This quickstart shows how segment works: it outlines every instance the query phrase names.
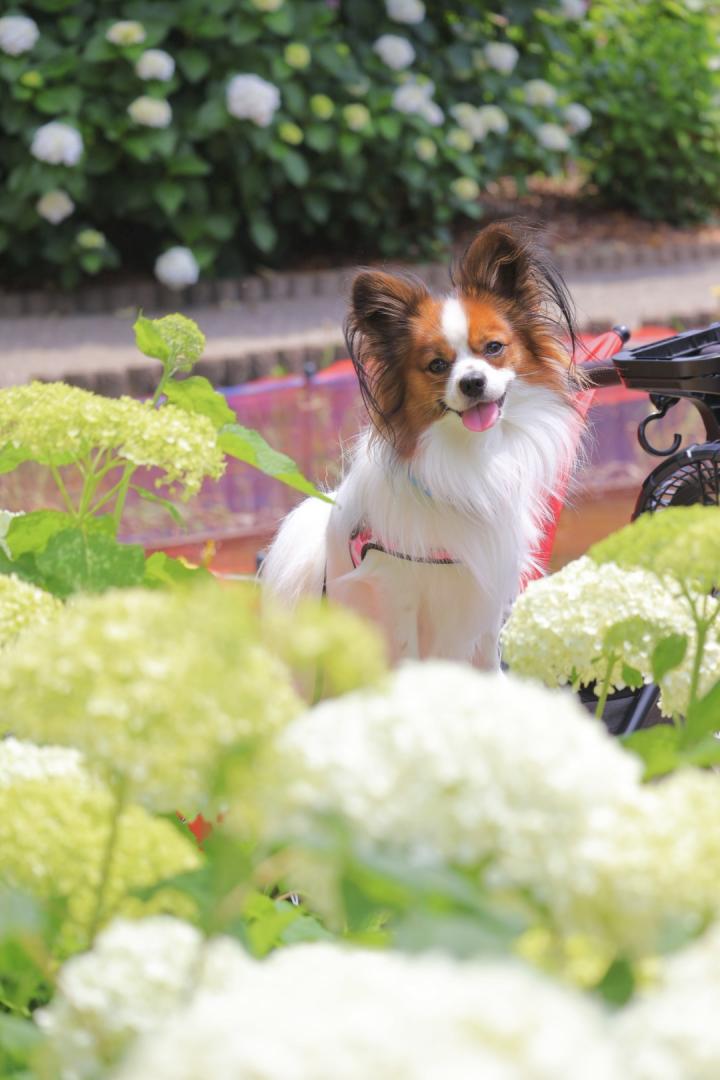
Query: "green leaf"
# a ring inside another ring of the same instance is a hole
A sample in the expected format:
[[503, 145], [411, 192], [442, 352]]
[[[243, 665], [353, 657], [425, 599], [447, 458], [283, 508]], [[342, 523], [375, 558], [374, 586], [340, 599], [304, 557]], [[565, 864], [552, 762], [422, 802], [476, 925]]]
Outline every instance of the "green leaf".
[[629, 961], [623, 958], [616, 958], [609, 966], [600, 982], [596, 985], [596, 990], [610, 1005], [621, 1006], [627, 1003], [633, 994], [635, 986], [635, 978], [633, 968]]
[[251, 465], [266, 474], [299, 491], [330, 503], [334, 501], [304, 477], [293, 460], [288, 456], [272, 449], [258, 432], [233, 422], [222, 428], [219, 434], [219, 443], [224, 452]]
[[621, 675], [623, 681], [629, 688], [638, 688], [644, 685], [644, 679], [642, 673], [637, 669], [625, 663], [622, 664]]
[[319, 152], [324, 153], [328, 151], [335, 141], [336, 136], [333, 128], [325, 124], [314, 124], [305, 129], [305, 141], [309, 147]]
[[685, 749], [698, 743], [707, 736], [720, 729], [720, 681], [703, 698], [693, 704], [688, 712], [685, 725], [681, 728], [680, 743], [681, 748]]
[[145, 576], [142, 583], [147, 587], [173, 587], [207, 583], [216, 581], [213, 575], [205, 566], [189, 567], [181, 560], [169, 556], [164, 552], [155, 552], [147, 558], [145, 565]]
[[170, 162], [168, 166], [168, 172], [171, 175], [190, 176], [200, 176], [205, 175], [211, 171], [211, 166], [198, 155], [190, 153], [176, 155]]
[[62, 87], [55, 87], [43, 90], [36, 96], [34, 104], [37, 109], [43, 113], [52, 114], [68, 113], [73, 114], [77, 113], [82, 105], [83, 97], [82, 91], [76, 86], [69, 85]]
[[49, 541], [45, 550], [36, 557], [36, 563], [45, 580], [45, 587], [59, 597], [64, 598], [76, 592], [101, 592], [112, 587], [125, 587], [141, 584], [145, 568], [144, 550], [138, 545], [123, 545], [103, 531], [72, 528], [55, 534]]
[[621, 739], [623, 746], [640, 757], [645, 766], [643, 778], [645, 780], [671, 772], [677, 767], [679, 760], [678, 752], [679, 732], [676, 727], [666, 724], [659, 724], [653, 727], [641, 730]]
[[223, 395], [216, 391], [207, 378], [200, 376], [191, 376], [180, 381], [172, 380], [165, 386], [164, 391], [169, 401], [184, 411], [203, 415], [209, 418], [218, 430], [225, 425], [234, 423], [236, 419], [235, 413], [228, 405]]
[[134, 326], [136, 345], [143, 354], [149, 357], [158, 359], [164, 362], [168, 360], [170, 354], [169, 347], [152, 321], [139, 314]]
[[197, 82], [204, 78], [210, 69], [211, 60], [207, 52], [197, 49], [183, 49], [178, 52], [177, 57], [179, 66], [183, 73], [190, 82]]
[[38, 553], [44, 550], [51, 537], [57, 533], [74, 526], [74, 520], [70, 514], [54, 510], [41, 510], [27, 513], [12, 519], [7, 535], [6, 541], [14, 559], [28, 553]]
[[282, 165], [288, 178], [295, 186], [302, 187], [307, 183], [310, 175], [310, 169], [304, 157], [296, 151], [289, 149], [282, 159]]
[[30, 1079], [35, 1073], [29, 1071], [23, 1074], [16, 1071], [19, 1066], [29, 1065], [30, 1056], [42, 1042], [43, 1036], [39, 1027], [30, 1020], [0, 1011], [0, 1074], [4, 1080], [11, 1080], [15, 1075], [20, 1080], [22, 1075]]
[[277, 242], [277, 231], [272, 223], [265, 217], [257, 215], [250, 221], [248, 231], [253, 242], [262, 252], [267, 253], [273, 250]]
[[660, 640], [654, 648], [652, 656], [652, 669], [654, 681], [659, 684], [667, 672], [679, 666], [685, 657], [687, 651], [688, 641], [687, 635], [674, 633]]
[[400, 119], [393, 115], [382, 116], [377, 117], [375, 121], [378, 129], [383, 138], [393, 141], [399, 136], [401, 130], [402, 124]]
[[141, 499], [162, 506], [179, 526], [185, 526], [185, 520], [182, 514], [175, 504], [170, 500], [164, 497], [158, 495], [154, 492], [135, 484], [130, 484], [130, 489], [134, 491]]
[[181, 184], [168, 180], [162, 180], [156, 184], [153, 190], [153, 195], [156, 202], [169, 216], [173, 216], [179, 208], [185, 197], [185, 190]]
[[22, 446], [16, 447], [11, 443], [7, 443], [5, 446], [0, 448], [0, 474], [6, 473], [12, 471], [25, 461], [31, 460], [32, 455]]

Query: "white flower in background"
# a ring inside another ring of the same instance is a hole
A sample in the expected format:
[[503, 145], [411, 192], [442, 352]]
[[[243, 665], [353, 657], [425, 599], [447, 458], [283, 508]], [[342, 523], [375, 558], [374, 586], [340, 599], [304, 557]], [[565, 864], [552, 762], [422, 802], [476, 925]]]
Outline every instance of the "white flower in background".
[[462, 153], [467, 153], [472, 150], [474, 143], [472, 135], [461, 127], [449, 129], [446, 138], [447, 144], [454, 149]]
[[526, 1080], [576, 1080], [581, 1061], [583, 1080], [615, 1080], [623, 1073], [609, 1037], [609, 1020], [596, 1003], [515, 962], [462, 963], [441, 955], [406, 955], [399, 952], [352, 949], [334, 944], [301, 945], [280, 949], [261, 962], [250, 958], [236, 944], [222, 939], [208, 945], [206, 965], [213, 966], [212, 953], [222, 946], [225, 953], [218, 975], [225, 975], [213, 991], [201, 973], [197, 992], [165, 1022], [139, 1040], [120, 1064], [115, 1080], [194, 1080], [198, 1077], [255, 1078], [266, 1080], [369, 1080], [445, 1080], [449, 1077], [522, 1078]]
[[557, 101], [557, 90], [549, 83], [542, 79], [532, 79], [525, 83], [524, 89], [525, 99], [528, 104], [532, 106], [544, 107], [551, 106]]
[[127, 111], [133, 121], [140, 125], [155, 128], [166, 128], [172, 123], [172, 108], [166, 100], [143, 95], [134, 100], [128, 107]]
[[480, 195], [480, 188], [478, 184], [474, 179], [467, 177], [461, 177], [451, 181], [450, 188], [457, 197], [464, 201], [468, 202], [477, 199]]
[[426, 100], [419, 110], [419, 115], [429, 124], [436, 127], [441, 125], [445, 118], [442, 110], [433, 100]]
[[129, 46], [142, 43], [145, 39], [146, 33], [144, 26], [140, 22], [133, 20], [121, 20], [111, 25], [106, 32], [105, 36], [107, 41], [118, 46]]
[[421, 137], [415, 140], [414, 147], [416, 155], [421, 162], [431, 162], [437, 157], [437, 146], [433, 140], [427, 137]]
[[568, 150], [570, 146], [570, 139], [568, 133], [556, 123], [544, 123], [538, 126], [536, 134], [538, 143], [544, 148], [552, 151], [556, 151], [560, 152]]
[[247, 119], [262, 127], [268, 127], [281, 103], [280, 91], [276, 86], [255, 74], [241, 74], [235, 76], [229, 81], [226, 92], [226, 105], [229, 113], [239, 119]]
[[565, 18], [579, 20], [585, 17], [588, 5], [587, 0], [560, 0], [560, 9]]
[[488, 133], [505, 134], [509, 128], [509, 121], [507, 115], [500, 107], [493, 105], [486, 105], [478, 108], [477, 113], [479, 123], [483, 126]]
[[720, 1011], [720, 929], [716, 924], [701, 939], [662, 959], [658, 981], [644, 989], [617, 1016], [614, 1035], [628, 1075], [639, 1080], [717, 1080], [720, 1060], [720, 1027], [716, 1021]]
[[172, 289], [180, 289], [194, 284], [198, 281], [200, 270], [197, 262], [191, 250], [182, 246], [176, 246], [167, 250], [156, 260], [154, 269], [155, 275], [161, 283]]
[[715, 56], [708, 59], [706, 65], [708, 70], [714, 72], [720, 70], [720, 56]]
[[284, 0], [251, 0], [252, 4], [257, 10], [265, 12], [274, 12], [278, 10], [283, 6]]
[[346, 124], [351, 131], [359, 132], [365, 129], [371, 121], [371, 115], [368, 109], [362, 104], [352, 104], [344, 107], [342, 111]]
[[135, 66], [135, 71], [139, 78], [147, 80], [169, 81], [173, 76], [175, 69], [175, 62], [172, 56], [164, 50], [158, 49], [149, 49], [140, 57]]
[[98, 1075], [102, 1067], [113, 1064], [138, 1035], [155, 1028], [192, 995], [196, 985], [203, 944], [199, 931], [187, 923], [169, 916], [159, 915], [136, 921], [117, 919], [98, 935], [91, 950], [68, 961], [61, 970], [56, 994], [48, 1007], [37, 1012], [34, 1018], [48, 1040], [51, 1055], [62, 1076], [88, 1077]]
[[496, 43], [489, 43], [484, 47], [483, 52], [486, 61], [489, 66], [495, 70], [504, 74], [510, 74], [514, 70], [519, 58], [519, 52], [512, 44], [495, 42]]
[[105, 247], [107, 242], [106, 238], [102, 232], [94, 229], [85, 229], [77, 234], [77, 242], [80, 247], [86, 250], [99, 250]]
[[62, 122], [53, 121], [42, 126], [36, 130], [32, 140], [31, 152], [36, 159], [52, 164], [63, 164], [67, 166], [75, 166], [81, 157], [84, 149], [82, 137], [76, 129]]
[[395, 70], [401, 70], [411, 65], [416, 57], [415, 50], [411, 43], [404, 37], [392, 34], [383, 34], [374, 42], [373, 49], [387, 66]]
[[469, 103], [461, 102], [451, 108], [451, 113], [458, 124], [475, 142], [482, 141], [488, 133], [504, 134], [508, 130], [509, 122], [506, 114], [498, 106], [490, 105], [476, 107]]
[[427, 108], [428, 104], [433, 104], [432, 99], [435, 89], [435, 85], [431, 80], [419, 81], [413, 77], [410, 77], [393, 91], [392, 106], [399, 111], [408, 114], [417, 114], [422, 115]]
[[426, 11], [424, 3], [419, 0], [385, 0], [386, 11], [390, 19], [394, 21], [410, 25], [416, 25], [424, 21]]
[[18, 740], [13, 737], [0, 739], [0, 788], [12, 787], [18, 780], [45, 780], [57, 777], [67, 778], [82, 784], [87, 783], [87, 774], [84, 767], [82, 755], [79, 751], [72, 748], [49, 746], [40, 747], [30, 742]]
[[46, 220], [53, 224], [58, 224], [73, 213], [75, 204], [65, 191], [57, 189], [45, 194], [36, 202], [36, 212]]
[[592, 114], [584, 105], [577, 103], [571, 103], [566, 106], [563, 111], [563, 116], [571, 132], [576, 134], [588, 129], [592, 123]]
[[39, 30], [35, 21], [31, 18], [21, 15], [11, 15], [0, 18], [0, 51], [8, 55], [17, 56], [29, 51], [33, 48], [39, 37]]
[[291, 67], [297, 70], [303, 70], [309, 66], [312, 61], [312, 54], [309, 48], [303, 42], [291, 42], [285, 48], [283, 54], [286, 63]]

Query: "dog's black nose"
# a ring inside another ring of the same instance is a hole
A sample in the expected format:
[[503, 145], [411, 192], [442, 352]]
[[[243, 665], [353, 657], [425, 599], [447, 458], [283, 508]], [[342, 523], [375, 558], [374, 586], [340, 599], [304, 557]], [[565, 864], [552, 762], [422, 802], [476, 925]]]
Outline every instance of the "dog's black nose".
[[486, 386], [486, 380], [484, 376], [480, 374], [473, 374], [462, 377], [459, 382], [459, 388], [468, 398], [479, 398], [484, 394]]

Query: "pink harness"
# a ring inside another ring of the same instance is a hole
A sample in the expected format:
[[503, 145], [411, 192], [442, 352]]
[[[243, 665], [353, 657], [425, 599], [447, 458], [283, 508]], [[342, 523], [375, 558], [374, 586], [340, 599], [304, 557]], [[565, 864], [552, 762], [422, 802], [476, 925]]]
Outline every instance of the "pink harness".
[[354, 529], [349, 541], [349, 552], [353, 565], [356, 569], [362, 562], [369, 551], [376, 550], [407, 561], [429, 564], [458, 565], [458, 560], [454, 559], [447, 551], [431, 551], [427, 557], [417, 557], [386, 547], [374, 536], [370, 527], [362, 523]]

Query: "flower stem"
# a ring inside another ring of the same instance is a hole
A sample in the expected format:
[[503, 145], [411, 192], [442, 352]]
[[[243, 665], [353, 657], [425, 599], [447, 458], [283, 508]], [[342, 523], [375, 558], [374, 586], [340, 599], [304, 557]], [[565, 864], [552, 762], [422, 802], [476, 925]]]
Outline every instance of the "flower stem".
[[714, 619], [714, 615], [710, 620], [704, 619], [699, 619], [696, 623], [696, 645], [691, 676], [689, 697], [688, 701], [687, 712], [689, 712], [697, 700], [703, 656], [709, 628]]
[[77, 512], [74, 507], [58, 467], [54, 465], [49, 465], [51, 474], [60, 492], [65, 506], [67, 510], [73, 517], [77, 517]]
[[130, 481], [136, 467], [134, 464], [126, 463], [123, 475], [119, 484], [117, 497], [113, 514], [113, 518], [116, 530], [119, 528], [125, 502], [128, 492]]
[[125, 793], [125, 787], [123, 779], [116, 779], [112, 787], [113, 799], [107, 839], [103, 853], [99, 879], [93, 914], [89, 925], [88, 938], [88, 945], [91, 946], [102, 921], [113, 859], [117, 842], [120, 820], [124, 803]]
[[618, 658], [615, 653], [611, 653], [608, 657], [606, 671], [600, 695], [598, 701], [595, 713], [595, 718], [602, 720], [610, 690], [612, 677]]

